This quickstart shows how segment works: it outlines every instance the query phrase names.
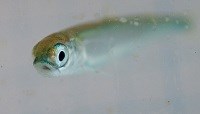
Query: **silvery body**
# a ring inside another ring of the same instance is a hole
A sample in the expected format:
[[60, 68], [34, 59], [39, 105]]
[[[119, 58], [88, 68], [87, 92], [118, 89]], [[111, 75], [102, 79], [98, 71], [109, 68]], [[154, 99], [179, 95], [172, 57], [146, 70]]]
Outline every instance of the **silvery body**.
[[69, 75], [83, 72], [101, 67], [110, 61], [110, 55], [113, 58], [119, 58], [125, 54], [134, 53], [134, 48], [137, 43], [145, 42], [154, 38], [162, 38], [163, 36], [170, 35], [186, 30], [190, 27], [190, 23], [188, 18], [183, 16], [172, 16], [168, 15], [164, 16], [158, 15], [143, 15], [139, 16], [117, 17], [106, 18], [101, 20], [78, 25], [60, 31], [52, 34], [46, 37], [40, 41], [34, 46], [33, 51], [34, 62], [33, 63], [35, 67], [39, 72], [45, 76], [52, 76]]

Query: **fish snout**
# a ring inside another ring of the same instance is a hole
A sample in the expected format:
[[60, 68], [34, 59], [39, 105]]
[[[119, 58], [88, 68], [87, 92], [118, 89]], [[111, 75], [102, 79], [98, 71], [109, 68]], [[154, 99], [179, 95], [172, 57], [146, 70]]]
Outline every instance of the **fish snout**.
[[54, 76], [54, 75], [59, 73], [59, 70], [55, 68], [50, 64], [44, 61], [40, 61], [34, 60], [33, 65], [37, 71], [38, 72], [43, 75], [50, 77], [50, 76]]

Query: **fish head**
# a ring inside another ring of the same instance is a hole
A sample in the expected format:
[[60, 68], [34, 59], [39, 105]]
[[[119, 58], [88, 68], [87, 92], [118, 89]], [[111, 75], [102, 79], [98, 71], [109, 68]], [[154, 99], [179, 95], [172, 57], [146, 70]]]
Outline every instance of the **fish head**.
[[59, 33], [55, 33], [46, 37], [35, 45], [32, 51], [32, 53], [34, 60], [33, 64], [37, 71], [42, 74], [46, 76], [58, 76], [61, 70], [65, 67], [69, 60], [69, 49], [67, 45], [66, 45], [69, 40], [69, 39], [65, 34]]

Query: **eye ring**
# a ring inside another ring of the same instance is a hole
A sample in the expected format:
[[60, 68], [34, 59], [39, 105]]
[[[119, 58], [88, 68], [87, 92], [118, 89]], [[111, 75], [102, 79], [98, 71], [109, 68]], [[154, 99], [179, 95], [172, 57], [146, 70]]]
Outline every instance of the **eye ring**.
[[55, 56], [52, 61], [53, 61], [54, 65], [58, 68], [65, 66], [65, 64], [67, 64], [69, 57], [69, 51], [68, 47], [63, 44], [59, 43], [57, 43], [53, 48], [55, 55]]

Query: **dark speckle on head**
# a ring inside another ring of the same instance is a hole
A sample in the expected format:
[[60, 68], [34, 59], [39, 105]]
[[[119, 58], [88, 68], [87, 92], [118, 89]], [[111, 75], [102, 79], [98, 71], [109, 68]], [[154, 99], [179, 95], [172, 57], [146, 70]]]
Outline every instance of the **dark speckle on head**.
[[42, 69], [45, 70], [52, 70], [48, 67], [46, 66], [43, 66]]

